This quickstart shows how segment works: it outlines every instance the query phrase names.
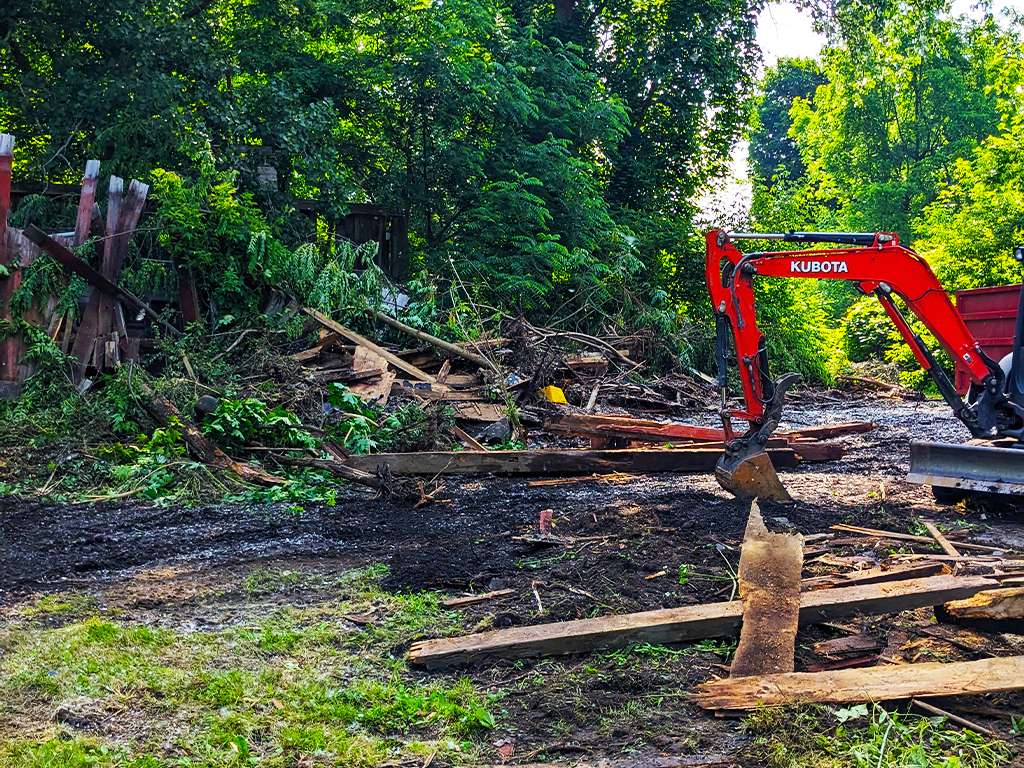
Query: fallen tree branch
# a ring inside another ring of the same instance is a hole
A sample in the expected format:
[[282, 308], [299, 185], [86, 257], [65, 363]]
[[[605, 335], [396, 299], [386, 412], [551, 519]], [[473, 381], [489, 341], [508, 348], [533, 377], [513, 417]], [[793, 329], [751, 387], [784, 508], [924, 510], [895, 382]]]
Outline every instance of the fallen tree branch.
[[175, 405], [166, 398], [158, 394], [145, 381], [137, 380], [135, 382], [142, 395], [141, 405], [153, 419], [162, 425], [179, 429], [182, 434], [182, 438], [193, 455], [203, 463], [217, 468], [231, 471], [244, 481], [262, 485], [277, 485], [285, 482], [284, 478], [269, 473], [259, 467], [232, 459], [203, 434], [196, 425], [182, 415]]

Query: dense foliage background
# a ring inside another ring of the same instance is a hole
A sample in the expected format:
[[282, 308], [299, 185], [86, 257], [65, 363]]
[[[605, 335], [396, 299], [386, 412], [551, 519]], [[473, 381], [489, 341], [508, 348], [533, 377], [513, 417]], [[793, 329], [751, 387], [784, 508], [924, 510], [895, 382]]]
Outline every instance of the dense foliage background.
[[[16, 134], [18, 181], [75, 182], [87, 157], [101, 158], [104, 171], [151, 180], [160, 209], [149, 244], [198, 266], [206, 293], [229, 318], [250, 311], [253, 281], [277, 281], [330, 309], [361, 306], [355, 293], [380, 288], [374, 276], [353, 280], [349, 263], [295, 212], [294, 199], [314, 199], [338, 215], [352, 202], [370, 202], [408, 213], [416, 271], [410, 320], [456, 336], [467, 329], [450, 314], [466, 303], [589, 331], [652, 332], [687, 362], [706, 365], [709, 310], [704, 294], [699, 193], [723, 178], [731, 149], [744, 135], [750, 139], [753, 206], [746, 225], [764, 228], [895, 230], [929, 257], [950, 289], [1018, 279], [1009, 248], [1024, 237], [1024, 135], [1020, 23], [1013, 18], [954, 19], [945, 0], [846, 0], [808, 5], [829, 42], [819, 61], [784, 60], [760, 73], [754, 37], [758, 0], [191, 0], [9, 0], [0, 23], [0, 130]], [[761, 288], [762, 315], [779, 365], [826, 380], [848, 361], [883, 356], [910, 371], [909, 358], [862, 300], [844, 287], [809, 281]], [[149, 267], [132, 285], [175, 280]], [[277, 169], [276, 189], [257, 180], [262, 165]]]

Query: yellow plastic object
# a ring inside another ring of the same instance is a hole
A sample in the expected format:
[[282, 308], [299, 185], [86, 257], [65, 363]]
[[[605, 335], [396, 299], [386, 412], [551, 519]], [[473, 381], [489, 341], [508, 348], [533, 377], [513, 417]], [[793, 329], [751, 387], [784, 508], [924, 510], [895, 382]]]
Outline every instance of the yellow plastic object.
[[557, 404], [568, 404], [564, 393], [562, 389], [553, 385], [549, 385], [540, 390], [540, 392], [543, 397], [550, 402]]

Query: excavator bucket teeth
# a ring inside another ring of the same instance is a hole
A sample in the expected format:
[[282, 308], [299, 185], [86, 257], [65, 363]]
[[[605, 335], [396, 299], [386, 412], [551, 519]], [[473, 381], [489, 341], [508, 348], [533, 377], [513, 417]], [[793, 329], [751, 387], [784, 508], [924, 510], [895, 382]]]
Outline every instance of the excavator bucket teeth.
[[768, 454], [762, 450], [752, 454], [731, 457], [727, 454], [722, 456], [717, 465], [715, 472], [716, 478], [722, 487], [740, 499], [764, 499], [782, 502], [791, 502], [792, 498], [781, 482]]

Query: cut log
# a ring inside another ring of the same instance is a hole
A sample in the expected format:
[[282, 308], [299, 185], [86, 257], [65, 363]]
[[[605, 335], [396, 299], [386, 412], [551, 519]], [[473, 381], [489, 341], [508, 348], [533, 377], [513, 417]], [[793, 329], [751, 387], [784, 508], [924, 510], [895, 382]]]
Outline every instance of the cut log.
[[[713, 471], [721, 451], [634, 449], [612, 450], [571, 450], [460, 452], [429, 452], [382, 454], [349, 457], [349, 466], [374, 473], [379, 467], [387, 466], [393, 475], [452, 475], [465, 474], [534, 475], [557, 474], [565, 475], [626, 472], [661, 472], [700, 473]], [[797, 464], [796, 457], [790, 449], [770, 449], [769, 453], [776, 468], [794, 468]]]
[[774, 674], [793, 671], [795, 667], [795, 645], [801, 600], [800, 587], [803, 558], [802, 540], [798, 534], [771, 533], [765, 526], [758, 504], [755, 500], [751, 505], [741, 552], [738, 575], [740, 596], [743, 604], [743, 616], [739, 642], [730, 671], [731, 676]]
[[[409, 662], [433, 668], [472, 662], [487, 657], [518, 658], [541, 655], [571, 654], [625, 647], [632, 643], [672, 644], [731, 635], [740, 627], [743, 611], [742, 601], [732, 601], [505, 629], [457, 637], [420, 641], [411, 647], [408, 656]], [[994, 581], [979, 577], [940, 576], [923, 579], [809, 592], [801, 594], [800, 624], [809, 624], [855, 614], [889, 613], [929, 606], [967, 597], [998, 585]]]
[[356, 332], [349, 329], [313, 308], [305, 307], [301, 310], [326, 328], [356, 344], [365, 348], [384, 358], [390, 364], [397, 369], [416, 379], [434, 384], [437, 380], [433, 376], [410, 364]]
[[905, 699], [922, 696], [944, 696], [991, 693], [1024, 688], [1024, 655], [965, 662], [910, 664], [814, 673], [796, 673], [715, 680], [701, 685], [695, 698], [697, 704], [706, 709], [741, 710], [798, 703], [848, 703]]

